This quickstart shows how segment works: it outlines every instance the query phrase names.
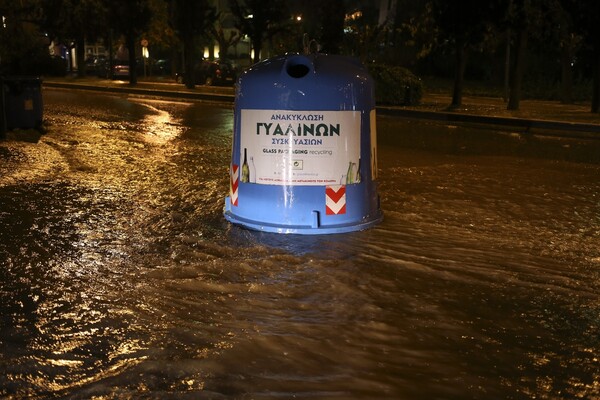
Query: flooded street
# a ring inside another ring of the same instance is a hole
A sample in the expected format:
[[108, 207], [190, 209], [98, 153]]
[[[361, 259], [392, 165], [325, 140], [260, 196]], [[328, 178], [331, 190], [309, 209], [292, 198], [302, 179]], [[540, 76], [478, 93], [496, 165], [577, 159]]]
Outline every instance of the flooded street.
[[203, 399], [527, 399], [600, 398], [600, 165], [507, 155], [504, 151], [459, 150], [430, 152], [408, 148], [399, 144], [398, 132], [443, 129], [429, 124], [382, 116], [378, 118], [379, 185], [384, 221], [370, 230], [340, 235], [303, 236], [257, 233], [230, 225], [223, 217], [224, 198], [228, 194], [233, 116], [232, 106], [44, 90], [46, 133], [37, 144], [19, 141], [0, 142], [0, 398]]

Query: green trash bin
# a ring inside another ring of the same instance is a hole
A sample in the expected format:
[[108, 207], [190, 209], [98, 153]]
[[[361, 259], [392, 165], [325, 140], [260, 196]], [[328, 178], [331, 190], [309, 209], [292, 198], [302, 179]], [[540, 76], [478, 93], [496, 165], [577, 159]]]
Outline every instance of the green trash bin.
[[12, 77], [4, 77], [1, 79], [4, 101], [4, 122], [7, 130], [18, 129], [26, 129], [37, 128], [42, 125], [43, 117], [43, 107], [41, 87], [41, 79], [38, 77], [23, 77], [16, 76]]

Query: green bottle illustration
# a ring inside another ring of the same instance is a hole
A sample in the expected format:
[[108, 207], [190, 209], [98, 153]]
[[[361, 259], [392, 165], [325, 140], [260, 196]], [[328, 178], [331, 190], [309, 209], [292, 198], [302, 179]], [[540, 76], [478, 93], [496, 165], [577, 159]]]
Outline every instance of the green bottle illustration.
[[361, 181], [361, 160], [359, 157], [358, 165], [356, 173], [355, 182], [353, 183], [360, 183]]
[[346, 176], [346, 183], [347, 185], [355, 183], [354, 182], [354, 167], [356, 164], [352, 162], [349, 162], [349, 166], [348, 169]]
[[250, 182], [249, 181], [250, 175], [249, 167], [247, 161], [247, 150], [248, 149], [244, 148], [244, 157], [242, 166], [241, 171], [241, 182], [246, 183]]

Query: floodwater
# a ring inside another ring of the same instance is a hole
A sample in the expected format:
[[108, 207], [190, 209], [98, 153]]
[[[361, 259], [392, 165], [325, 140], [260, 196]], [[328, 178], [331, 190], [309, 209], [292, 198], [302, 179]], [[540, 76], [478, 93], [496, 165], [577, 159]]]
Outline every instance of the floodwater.
[[227, 106], [45, 90], [44, 97], [48, 133], [37, 143], [9, 141], [0, 144], [0, 398], [338, 399], [529, 399], [600, 398], [600, 165], [508, 155], [483, 141], [471, 151], [460, 145], [450, 152], [414, 150], [398, 144], [399, 132], [464, 129], [384, 117], [378, 118], [380, 195], [385, 220], [368, 231], [326, 236], [286, 236], [253, 232], [228, 224], [221, 214], [227, 193], [233, 110]]

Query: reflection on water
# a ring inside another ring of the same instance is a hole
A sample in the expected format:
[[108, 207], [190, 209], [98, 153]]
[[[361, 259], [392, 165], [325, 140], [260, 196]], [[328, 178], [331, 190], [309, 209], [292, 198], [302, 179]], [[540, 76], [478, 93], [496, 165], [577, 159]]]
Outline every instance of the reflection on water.
[[[230, 152], [231, 110], [193, 104], [152, 102], [101, 97], [102, 105], [64, 93], [51, 91], [46, 97], [53, 126], [39, 144], [2, 143], [0, 158], [6, 160], [0, 178], [0, 317], [0, 396], [11, 397], [138, 398], [403, 398], [592, 398], [600, 396], [600, 310], [597, 286], [600, 275], [600, 168], [596, 165], [491, 156], [461, 156], [409, 151], [388, 140], [393, 131], [380, 130], [383, 144], [379, 147], [380, 191], [386, 219], [372, 230], [341, 235], [302, 237], [250, 232], [225, 223], [222, 216]], [[164, 127], [167, 136], [148, 141], [149, 126]], [[401, 120], [391, 128], [402, 129]]]
[[[157, 145], [173, 139], [181, 135], [183, 128], [181, 124], [181, 120], [175, 119], [173, 115], [169, 112], [156, 107], [152, 104], [159, 106], [170, 103], [161, 100], [139, 99], [133, 99], [132, 101], [147, 107], [150, 113], [145, 115], [141, 123], [141, 129], [147, 133], [150, 141], [155, 140]], [[175, 102], [169, 102], [184, 107], [190, 107], [191, 103]]]

